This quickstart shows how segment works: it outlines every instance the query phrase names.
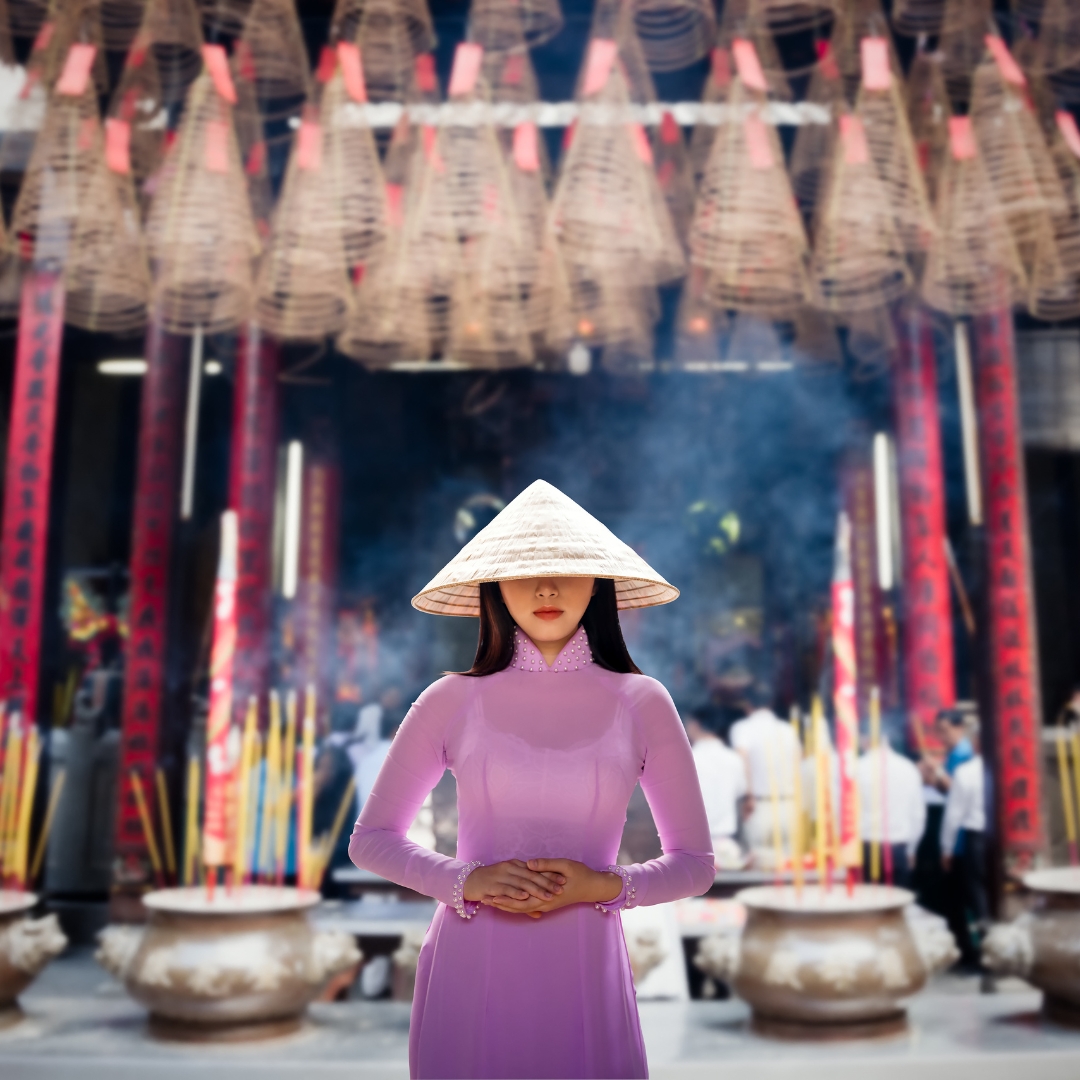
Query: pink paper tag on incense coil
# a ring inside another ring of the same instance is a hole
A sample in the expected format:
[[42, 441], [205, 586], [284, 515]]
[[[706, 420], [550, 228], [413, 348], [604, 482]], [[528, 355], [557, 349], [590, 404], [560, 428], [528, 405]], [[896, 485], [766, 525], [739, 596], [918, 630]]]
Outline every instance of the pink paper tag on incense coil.
[[630, 123], [628, 127], [637, 157], [645, 165], [652, 166], [654, 159], [651, 145], [643, 126], [639, 123]]
[[237, 100], [236, 90], [229, 69], [227, 56], [223, 46], [215, 44], [205, 44], [203, 48], [203, 60], [218, 93], [224, 100], [231, 104], [235, 104]]
[[866, 37], [861, 40], [861, 57], [863, 73], [863, 85], [865, 89], [873, 91], [885, 91], [891, 88], [892, 82], [888, 45], [888, 40], [883, 37]]
[[229, 130], [227, 123], [219, 120], [208, 120], [205, 129], [204, 164], [208, 171], [222, 174], [229, 173], [229, 156], [228, 152]]
[[502, 81], [509, 86], [520, 86], [524, 78], [525, 66], [525, 56], [523, 52], [516, 52], [508, 55], [502, 71]]
[[321, 127], [317, 121], [305, 119], [300, 124], [297, 139], [297, 164], [300, 169], [307, 170], [320, 170], [322, 162], [322, 136]]
[[105, 122], [105, 158], [107, 167], [116, 174], [127, 175], [131, 172], [130, 155], [130, 145], [131, 129], [130, 125], [125, 119], [109, 118]]
[[1018, 87], [1026, 86], [1026, 77], [1008, 48], [1004, 40], [995, 34], [987, 34], [984, 39], [987, 48], [996, 62], [1002, 77], [1006, 82]]
[[582, 96], [587, 97], [599, 92], [606, 86], [618, 49], [617, 43], [613, 39], [595, 38], [590, 40], [582, 89]]
[[679, 125], [670, 111], [665, 111], [662, 117], [659, 131], [661, 143], [670, 146], [678, 143], [680, 132]]
[[249, 176], [256, 176], [263, 172], [266, 166], [266, 142], [260, 139], [258, 142], [253, 143], [249, 151], [245, 165], [245, 173]]
[[479, 74], [483, 57], [483, 46], [474, 42], [462, 42], [456, 48], [448, 91], [448, 97], [462, 96], [471, 93], [475, 87]]
[[731, 81], [731, 61], [727, 50], [721, 47], [717, 47], [712, 50], [711, 57], [711, 77], [714, 85], [720, 88], [725, 88], [729, 86]]
[[337, 56], [333, 48], [328, 45], [324, 45], [320, 52], [319, 62], [315, 73], [315, 77], [318, 82], [324, 84], [329, 82], [336, 70]]
[[732, 49], [737, 71], [744, 84], [749, 88], [763, 93], [767, 91], [767, 84], [756, 49], [752, 41], [741, 38], [735, 38], [732, 43]]
[[368, 101], [361, 54], [357, 44], [346, 42], [338, 43], [337, 53], [341, 65], [343, 78], [346, 89], [353, 101], [364, 104]]
[[36, 53], [47, 49], [52, 39], [55, 28], [55, 23], [51, 21], [47, 21], [42, 24], [34, 41], [32, 48], [32, 52]]
[[949, 118], [949, 130], [951, 151], [955, 160], [960, 161], [974, 159], [978, 153], [971, 118], [967, 116], [957, 116]]
[[516, 167], [523, 172], [539, 172], [540, 166], [538, 140], [538, 130], [536, 124], [530, 120], [515, 126], [513, 140], [513, 157]]
[[562, 142], [562, 152], [565, 153], [570, 149], [573, 143], [576, 131], [577, 118], [573, 118], [564, 131]]
[[1065, 110], [1057, 110], [1056, 115], [1057, 126], [1066, 144], [1076, 157], [1080, 158], [1080, 131], [1073, 115]]
[[429, 53], [423, 53], [416, 56], [414, 63], [414, 70], [417, 87], [422, 93], [432, 93], [437, 91], [437, 83], [434, 59], [433, 55]]
[[90, 73], [96, 57], [97, 49], [95, 45], [84, 43], [73, 43], [70, 48], [62, 72], [55, 86], [56, 94], [68, 96], [81, 96], [85, 91], [89, 81]]
[[832, 81], [839, 79], [840, 73], [831, 44], [827, 39], [816, 43], [816, 48], [818, 59], [818, 67], [824, 77]]
[[744, 118], [744, 133], [746, 141], [749, 160], [754, 169], [765, 170], [772, 168], [774, 164], [773, 154], [768, 132], [765, 123], [757, 113], [751, 113]]
[[387, 208], [389, 224], [394, 227], [400, 227], [403, 222], [403, 186], [399, 184], [387, 183], [385, 187], [387, 202]]
[[133, 42], [129, 49], [125, 64], [125, 68], [131, 70], [136, 70], [142, 67], [146, 59], [150, 45], [150, 41], [146, 35], [140, 34]]
[[437, 138], [437, 129], [431, 125], [425, 125], [422, 129], [422, 142], [426, 158], [434, 171], [441, 174], [444, 170], [444, 164], [438, 149]]
[[840, 116], [839, 121], [840, 132], [844, 147], [845, 162], [850, 165], [862, 165], [869, 162], [869, 151], [864, 126], [860, 117], [853, 114], [845, 114]]

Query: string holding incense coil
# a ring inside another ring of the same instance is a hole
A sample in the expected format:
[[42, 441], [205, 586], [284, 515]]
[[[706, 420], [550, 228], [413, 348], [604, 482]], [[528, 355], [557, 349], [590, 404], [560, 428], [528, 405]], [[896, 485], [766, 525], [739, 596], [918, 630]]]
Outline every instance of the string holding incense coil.
[[254, 0], [236, 47], [238, 53], [250, 57], [256, 93], [265, 118], [276, 118], [295, 112], [295, 103], [308, 97], [310, 89], [309, 59], [296, 11], [295, 0]]
[[1036, 242], [1028, 295], [1028, 309], [1033, 316], [1050, 322], [1080, 317], [1080, 155], [1080, 138], [1073, 135], [1076, 130], [1074, 119], [1068, 113], [1059, 113], [1051, 137], [1050, 152], [1060, 180], [1064, 201], [1063, 207], [1051, 215], [1049, 226], [1041, 231]]
[[986, 35], [997, 30], [993, 18], [993, 0], [946, 0], [938, 47], [943, 56], [943, 72], [950, 97], [955, 104], [964, 105], [970, 100], [972, 74], [984, 56]]
[[629, 98], [627, 83], [620, 66], [614, 63], [601, 88], [583, 98], [581, 113], [563, 162], [552, 202], [552, 218], [564, 256], [594, 271], [612, 268], [634, 285], [651, 286], [679, 278], [684, 271], [684, 256], [655, 173], [648, 138], [640, 125], [623, 121]]
[[948, 150], [948, 126], [951, 111], [942, 71], [940, 54], [920, 50], [916, 53], [909, 70], [907, 84], [907, 113], [916, 155], [925, 183], [928, 200], [932, 206], [936, 200], [937, 184]]
[[822, 309], [837, 313], [860, 311], [888, 304], [906, 292], [911, 282], [904, 245], [898, 234], [893, 210], [869, 150], [860, 119], [851, 114], [840, 117], [841, 136], [837, 143], [828, 181], [817, 209], [810, 273], [813, 302]]
[[253, 263], [261, 250], [252, 215], [229, 102], [220, 95], [207, 71], [192, 83], [180, 129], [163, 165], [147, 221], [146, 236], [154, 279], [151, 303], [165, 330], [186, 335], [199, 328], [210, 334], [239, 326], [249, 315], [253, 300]]
[[344, 222], [341, 199], [335, 197], [333, 174], [325, 155], [326, 134], [314, 108], [305, 111], [291, 154], [282, 191], [273, 215], [272, 235], [268, 251], [261, 262], [256, 287], [255, 318], [262, 327], [283, 341], [317, 341], [344, 328], [352, 293], [344, 244]]
[[651, 69], [660, 72], [675, 71], [694, 63], [707, 54], [716, 37], [716, 18], [712, 0], [633, 0], [632, 7], [636, 32], [641, 42], [645, 57]]
[[[393, 0], [388, 4], [380, 5], [381, 10], [391, 10], [402, 22], [413, 55], [428, 53], [436, 47], [436, 37], [427, 0]], [[371, 7], [371, 0], [337, 0], [331, 20], [329, 41], [332, 45], [340, 41], [360, 43], [362, 26]]]
[[806, 265], [808, 255], [806, 238], [787, 175], [777, 133], [755, 110], [745, 108], [755, 101], [736, 76], [730, 99], [731, 108], [725, 123], [718, 128], [709, 162], [700, 185], [694, 220], [690, 232], [691, 263], [711, 271], [708, 281], [709, 295], [714, 306], [785, 318], [805, 303], [808, 287]]
[[794, 193], [804, 210], [811, 210], [816, 204], [827, 177], [837, 137], [837, 119], [846, 105], [844, 84], [829, 42], [824, 42], [819, 63], [812, 74], [805, 100], [828, 110], [830, 117], [828, 124], [810, 123], [800, 124], [796, 132], [789, 165], [789, 172]]
[[1039, 233], [1049, 225], [1049, 213], [1064, 210], [1064, 200], [1057, 172], [1034, 113], [1018, 88], [1006, 82], [998, 62], [988, 54], [974, 75], [970, 115], [982, 159], [999, 208], [1003, 212], [1024, 265], [1029, 267]]
[[145, 324], [150, 290], [150, 272], [131, 171], [124, 172], [122, 158], [112, 163], [118, 167], [111, 169], [98, 139], [98, 157], [75, 226], [69, 254], [65, 266], [64, 321], [87, 330], [120, 334], [136, 330]]
[[1027, 279], [1010, 229], [994, 193], [968, 117], [955, 117], [951, 122], [950, 149], [939, 181], [936, 208], [938, 231], [931, 239], [922, 280], [922, 295], [929, 305], [954, 317], [974, 315], [1000, 309], [1003, 295], [1008, 301], [1023, 293]]

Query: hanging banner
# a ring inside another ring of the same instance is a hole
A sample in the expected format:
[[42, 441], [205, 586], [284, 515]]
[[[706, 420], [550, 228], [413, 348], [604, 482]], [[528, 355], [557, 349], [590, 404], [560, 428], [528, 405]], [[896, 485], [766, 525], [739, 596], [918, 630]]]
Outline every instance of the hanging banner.
[[878, 586], [875, 502], [871, 446], [861, 439], [857, 450], [844, 463], [844, 499], [851, 526], [851, 576], [854, 593], [854, 621], [858, 716], [867, 716], [872, 688], [880, 685], [879, 661], [880, 597]]
[[145, 777], [153, 776], [157, 764], [158, 734], [165, 692], [169, 577], [178, 488], [188, 362], [187, 340], [165, 333], [155, 322], [151, 322], [146, 339], [147, 370], [142, 387], [130, 571], [130, 634], [126, 650], [119, 777], [120, 797], [117, 819], [114, 883], [135, 888], [152, 879], [152, 869], [130, 777], [134, 771]]
[[238, 353], [235, 383], [229, 495], [229, 507], [236, 512], [238, 521], [238, 545], [236, 607], [237, 638], [233, 680], [233, 720], [242, 724], [250, 696], [263, 700], [267, 688], [271, 615], [271, 575], [277, 441], [277, 391], [278, 345], [252, 322], [247, 328]]
[[945, 548], [945, 506], [935, 361], [932, 332], [926, 313], [914, 304], [901, 309], [897, 322], [898, 351], [894, 369], [897, 448], [904, 566], [903, 601], [904, 671], [907, 705], [912, 724], [919, 728], [913, 733], [915, 744], [935, 746], [934, 721], [939, 709], [954, 705], [956, 693], [949, 584]]
[[22, 287], [5, 476], [2, 546], [0, 550], [0, 697], [10, 710], [19, 709], [31, 724], [38, 722], [38, 695], [50, 495], [63, 321], [64, 293], [61, 275], [29, 268]]
[[298, 588], [295, 623], [299, 650], [299, 691], [311, 686], [316, 687], [319, 724], [324, 731], [330, 702], [329, 683], [335, 650], [333, 624], [336, 587], [340, 501], [340, 474], [337, 465], [327, 456], [317, 456], [305, 460], [303, 475], [302, 526]]
[[1017, 870], [1030, 863], [1043, 844], [1040, 802], [1041, 779], [1040, 754], [1041, 725], [1023, 452], [1021, 437], [1012, 314], [1006, 310], [974, 319], [974, 381], [979, 420], [987, 551], [987, 575], [993, 714], [997, 739], [998, 777], [998, 810], [1002, 850], [1007, 863]]

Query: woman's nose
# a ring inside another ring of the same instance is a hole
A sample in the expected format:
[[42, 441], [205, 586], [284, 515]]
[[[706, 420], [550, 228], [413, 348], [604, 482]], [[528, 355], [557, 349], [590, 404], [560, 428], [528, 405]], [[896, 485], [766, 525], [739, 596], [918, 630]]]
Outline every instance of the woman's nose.
[[553, 579], [542, 579], [538, 581], [536, 588], [536, 595], [541, 598], [550, 598], [558, 595], [558, 589]]

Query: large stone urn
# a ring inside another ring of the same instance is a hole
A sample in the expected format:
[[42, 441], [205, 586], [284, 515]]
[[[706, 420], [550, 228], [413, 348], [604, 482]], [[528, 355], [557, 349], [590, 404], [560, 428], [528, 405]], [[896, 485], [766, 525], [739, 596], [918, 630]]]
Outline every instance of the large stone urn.
[[897, 887], [858, 885], [850, 897], [842, 885], [825, 891], [816, 886], [804, 888], [800, 896], [793, 887], [763, 887], [744, 890], [735, 897], [747, 908], [744, 928], [704, 939], [695, 962], [705, 972], [727, 983], [752, 1009], [754, 1028], [765, 1034], [795, 1038], [847, 1038], [887, 1034], [906, 1029], [905, 1000], [920, 990], [932, 973], [951, 964], [959, 954], [943, 921], [913, 908], [913, 894]]
[[150, 916], [145, 927], [111, 926], [101, 933], [97, 960], [123, 982], [130, 995], [150, 1010], [150, 1031], [159, 1037], [192, 1041], [236, 1041], [290, 1033], [301, 1024], [306, 1008], [330, 977], [358, 964], [362, 956], [352, 935], [337, 931], [314, 931], [305, 913], [321, 899], [315, 891], [265, 886], [248, 886], [227, 892], [219, 888], [211, 901], [204, 888], [179, 888], [150, 892], [142, 900]]
[[68, 942], [54, 914], [33, 921], [27, 914], [37, 903], [38, 898], [35, 894], [11, 890], [0, 890], [0, 1030], [21, 1021], [22, 1013], [17, 1001], [18, 995], [27, 988], [48, 962], [64, 950]]
[[1062, 867], [1031, 872], [1024, 876], [1023, 884], [1034, 897], [1033, 907], [1013, 922], [993, 926], [983, 944], [983, 961], [995, 974], [1019, 976], [1044, 992], [1043, 1011], [1049, 1019], [1074, 1027], [1080, 1027], [1080, 867]]

